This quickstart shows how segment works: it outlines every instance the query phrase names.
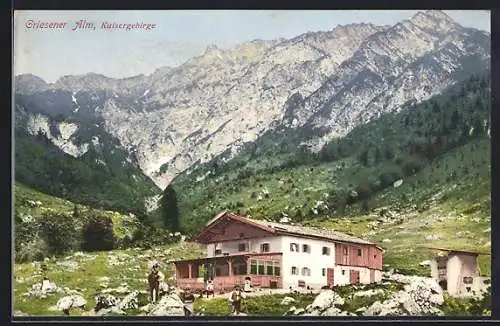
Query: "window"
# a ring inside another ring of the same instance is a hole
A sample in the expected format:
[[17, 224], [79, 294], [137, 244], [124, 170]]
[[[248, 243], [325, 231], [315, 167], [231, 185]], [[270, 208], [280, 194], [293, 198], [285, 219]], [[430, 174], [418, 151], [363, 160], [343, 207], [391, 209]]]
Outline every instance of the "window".
[[270, 248], [269, 243], [264, 243], [262, 244], [261, 245], [261, 252], [269, 252], [270, 250]]
[[257, 273], [257, 261], [255, 260], [251, 260], [251, 265], [250, 274], [256, 275]]
[[341, 271], [343, 276], [344, 274], [345, 276], [345, 272], [347, 271], [343, 270]]
[[376, 253], [375, 255], [374, 253], [374, 259], [378, 258], [377, 257]]
[[302, 270], [302, 276], [310, 276], [310, 269], [307, 267], [303, 267]]
[[310, 253], [310, 246], [306, 244], [303, 244], [302, 248], [304, 249], [301, 251], [308, 253]]
[[322, 270], [322, 276], [326, 276], [326, 270], [324, 267]]
[[290, 243], [290, 251], [292, 252], [296, 252], [300, 251], [298, 249], [298, 247], [299, 249], [298, 244], [294, 243]]
[[265, 271], [264, 264], [262, 261], [258, 261], [258, 275], [265, 275]]
[[237, 266], [237, 275], [246, 275], [247, 273], [246, 269], [246, 265], [242, 264], [238, 265]]
[[274, 275], [276, 276], [280, 276], [280, 267], [279, 262], [274, 262]]
[[358, 256], [361, 257], [362, 255], [362, 249], [357, 249]]
[[297, 275], [297, 267], [293, 266], [291, 268], [291, 274], [293, 275]]
[[266, 262], [266, 275], [273, 275], [273, 262]]
[[221, 255], [222, 254], [222, 250], [220, 249], [216, 249], [215, 251], [215, 255]]
[[330, 248], [328, 247], [322, 247], [322, 255], [330, 255]]
[[240, 243], [238, 246], [238, 251], [242, 252], [246, 251], [246, 243]]

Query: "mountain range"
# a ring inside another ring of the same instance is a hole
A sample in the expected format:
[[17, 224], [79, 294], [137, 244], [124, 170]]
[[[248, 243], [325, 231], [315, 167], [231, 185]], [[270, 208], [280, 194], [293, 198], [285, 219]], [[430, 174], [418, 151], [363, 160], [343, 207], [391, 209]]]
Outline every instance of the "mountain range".
[[202, 55], [190, 59], [178, 67], [160, 67], [153, 74], [120, 79], [111, 78], [95, 73], [62, 77], [54, 83], [47, 83], [37, 76], [26, 74], [15, 76], [16, 162], [16, 180], [48, 193], [115, 209], [126, 209], [129, 202], [139, 212], [147, 197], [155, 199], [176, 176], [189, 174], [199, 166], [216, 161], [223, 164], [277, 130], [287, 129], [289, 134], [306, 135], [296, 145], [306, 145], [308, 152], [319, 153], [326, 144], [347, 135], [356, 128], [386, 115], [414, 107], [469, 78], [471, 74], [488, 70], [490, 63], [490, 33], [461, 26], [441, 11], [424, 11], [392, 26], [378, 26], [371, 24], [354, 24], [336, 27], [329, 31], [311, 32], [283, 40], [254, 40], [226, 50], [210, 45]]

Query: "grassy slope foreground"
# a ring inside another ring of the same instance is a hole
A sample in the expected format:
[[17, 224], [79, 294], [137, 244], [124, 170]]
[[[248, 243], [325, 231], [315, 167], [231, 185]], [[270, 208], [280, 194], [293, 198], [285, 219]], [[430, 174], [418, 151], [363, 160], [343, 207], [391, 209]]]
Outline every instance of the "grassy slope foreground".
[[[95, 296], [106, 289], [116, 289], [121, 286], [133, 290], [141, 291], [139, 298], [140, 307], [147, 304], [147, 287], [148, 261], [155, 260], [159, 262], [167, 279], [174, 275], [173, 265], [167, 262], [172, 259], [193, 258], [202, 255], [201, 247], [187, 243], [182, 243], [170, 246], [163, 246], [152, 249], [146, 249], [134, 248], [104, 252], [84, 253], [79, 252], [63, 257], [46, 260], [47, 269], [46, 276], [61, 289], [67, 288], [65, 292], [50, 294], [45, 298], [38, 298], [30, 297], [23, 295], [30, 290], [32, 285], [42, 281], [42, 273], [39, 262], [16, 264], [14, 270], [14, 310], [33, 315], [40, 315], [47, 316], [62, 315], [62, 312], [49, 310], [51, 306], [55, 305], [60, 298], [69, 294], [71, 290], [78, 291], [87, 301], [89, 310], [95, 307]], [[83, 311], [74, 310], [71, 315], [80, 315]], [[129, 315], [137, 315], [141, 311], [129, 311]], [[119, 299], [126, 295], [112, 292]]]

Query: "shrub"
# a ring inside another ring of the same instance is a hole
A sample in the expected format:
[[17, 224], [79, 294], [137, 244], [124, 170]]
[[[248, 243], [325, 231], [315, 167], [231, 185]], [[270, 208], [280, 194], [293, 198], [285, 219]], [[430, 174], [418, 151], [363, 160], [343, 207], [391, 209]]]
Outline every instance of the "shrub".
[[113, 250], [115, 243], [115, 238], [113, 232], [113, 222], [110, 217], [92, 216], [83, 229], [83, 238], [82, 249], [87, 251], [108, 250]]
[[397, 171], [390, 171], [392, 172], [387, 172], [383, 173], [379, 176], [380, 186], [382, 189], [390, 186], [397, 180], [402, 178], [402, 175]]
[[153, 227], [144, 226], [136, 231], [134, 234], [134, 244], [139, 247], [149, 249], [156, 246], [168, 244], [172, 243], [176, 240], [169, 236], [169, 231], [165, 229], [160, 229]]
[[371, 185], [367, 183], [365, 183], [358, 185], [355, 190], [358, 194], [358, 198], [361, 200], [367, 199], [371, 197], [372, 193], [372, 189]]
[[441, 309], [446, 315], [455, 316], [479, 316], [484, 315], [488, 316], [491, 315], [491, 288], [488, 288], [486, 293], [480, 298], [462, 298], [452, 297], [445, 294], [445, 299], [443, 305]]
[[45, 257], [49, 256], [49, 249], [46, 242], [41, 237], [37, 237], [27, 242], [20, 242], [15, 248], [14, 254], [15, 262], [20, 263], [24, 262], [37, 261], [42, 261]]
[[366, 200], [362, 202], [362, 207], [361, 207], [363, 212], [369, 212], [371, 210], [371, 206], [369, 202], [369, 201]]
[[47, 212], [42, 214], [40, 221], [40, 226], [41, 236], [47, 245], [49, 252], [52, 254], [58, 255], [75, 248], [77, 244], [78, 240], [75, 224], [71, 216], [56, 212]]
[[414, 157], [410, 157], [403, 162], [402, 166], [404, 174], [408, 176], [411, 175], [415, 174], [417, 172], [421, 169], [423, 164], [422, 160], [419, 159]]

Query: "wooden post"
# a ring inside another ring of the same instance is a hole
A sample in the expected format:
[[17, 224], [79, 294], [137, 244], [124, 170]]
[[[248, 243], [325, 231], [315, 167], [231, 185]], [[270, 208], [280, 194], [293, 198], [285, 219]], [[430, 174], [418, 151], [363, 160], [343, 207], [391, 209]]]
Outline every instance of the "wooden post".
[[228, 262], [229, 272], [229, 276], [233, 276], [232, 265], [232, 261], [233, 260], [229, 259], [226, 261]]
[[188, 278], [191, 279], [192, 277], [192, 263], [189, 263], [188, 266]]

